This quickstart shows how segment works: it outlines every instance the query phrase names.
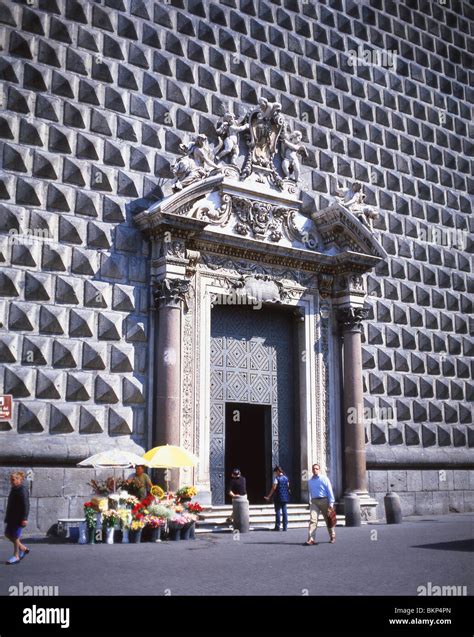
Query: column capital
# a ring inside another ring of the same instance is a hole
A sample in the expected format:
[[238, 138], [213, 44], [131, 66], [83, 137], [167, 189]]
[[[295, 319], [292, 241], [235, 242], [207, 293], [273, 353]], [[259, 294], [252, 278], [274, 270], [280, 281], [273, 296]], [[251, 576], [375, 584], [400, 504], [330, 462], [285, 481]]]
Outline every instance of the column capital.
[[180, 308], [182, 302], [186, 302], [186, 295], [189, 291], [190, 281], [186, 279], [163, 279], [155, 284], [153, 290], [153, 295], [156, 308], [167, 307], [171, 307]]
[[369, 309], [361, 306], [354, 307], [353, 306], [336, 307], [336, 318], [342, 332], [353, 331], [362, 331], [362, 321], [367, 319], [369, 314]]

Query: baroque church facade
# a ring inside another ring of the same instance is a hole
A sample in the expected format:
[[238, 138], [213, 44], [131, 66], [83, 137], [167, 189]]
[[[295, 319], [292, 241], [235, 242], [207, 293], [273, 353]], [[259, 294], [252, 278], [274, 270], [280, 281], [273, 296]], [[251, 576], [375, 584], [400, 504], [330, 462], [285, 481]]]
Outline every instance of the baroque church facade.
[[30, 470], [33, 529], [46, 530], [60, 517], [77, 517], [94, 471], [75, 467], [86, 456], [116, 446], [142, 453], [156, 444], [179, 444], [199, 456], [197, 468], [173, 473], [173, 485], [194, 483], [204, 504], [223, 504], [229, 470], [238, 465], [247, 477], [250, 502], [261, 502], [276, 463], [289, 474], [296, 501], [306, 501], [307, 470], [317, 461], [332, 480], [339, 500], [347, 492], [358, 492], [366, 518], [383, 516], [383, 497], [389, 490], [399, 493], [405, 515], [473, 510], [472, 335], [472, 218], [470, 204], [468, 39], [473, 20], [468, 3], [410, 1], [176, 0], [168, 2], [136, 0], [1, 2], [0, 232], [0, 395], [13, 396], [13, 416], [0, 421], [0, 507], [4, 505], [12, 466]]

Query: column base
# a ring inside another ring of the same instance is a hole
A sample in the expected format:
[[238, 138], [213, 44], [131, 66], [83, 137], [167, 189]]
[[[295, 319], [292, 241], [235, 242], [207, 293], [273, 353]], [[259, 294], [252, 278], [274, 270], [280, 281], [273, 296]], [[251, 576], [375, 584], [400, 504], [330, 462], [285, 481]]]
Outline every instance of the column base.
[[[361, 518], [362, 522], [372, 522], [377, 519], [376, 512], [376, 508], [378, 503], [375, 499], [370, 496], [368, 492], [364, 491], [352, 491], [346, 493], [356, 493], [360, 500]], [[336, 503], [336, 512], [339, 513], [344, 514], [344, 498], [342, 498], [340, 503]]]

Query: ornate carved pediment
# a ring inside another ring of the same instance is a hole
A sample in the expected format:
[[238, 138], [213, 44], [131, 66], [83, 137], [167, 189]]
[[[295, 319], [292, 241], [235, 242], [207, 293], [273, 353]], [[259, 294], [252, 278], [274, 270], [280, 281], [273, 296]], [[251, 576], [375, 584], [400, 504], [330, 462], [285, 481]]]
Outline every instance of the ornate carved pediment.
[[383, 259], [387, 257], [386, 252], [374, 236], [372, 231], [363, 223], [345, 206], [338, 202], [334, 202], [333, 204], [322, 210], [313, 212], [311, 216], [322, 238], [322, 240], [327, 249], [334, 248], [338, 248], [342, 251], [350, 251], [365, 254]]

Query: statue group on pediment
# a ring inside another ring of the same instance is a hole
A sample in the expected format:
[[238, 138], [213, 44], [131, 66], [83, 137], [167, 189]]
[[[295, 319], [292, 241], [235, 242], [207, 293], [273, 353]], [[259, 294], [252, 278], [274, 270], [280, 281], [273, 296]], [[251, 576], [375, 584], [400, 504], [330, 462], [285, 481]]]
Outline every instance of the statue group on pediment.
[[[198, 180], [214, 174], [223, 173], [235, 176], [243, 180], [254, 174], [256, 181], [264, 182], [268, 180], [282, 190], [284, 179], [298, 184], [301, 172], [300, 165], [300, 156], [307, 156], [307, 151], [302, 142], [302, 134], [298, 131], [291, 131], [288, 124], [281, 111], [281, 104], [277, 102], [270, 103], [266, 98], [261, 97], [257, 107], [251, 110], [238, 120], [233, 113], [226, 113], [216, 125], [216, 133], [219, 139], [218, 145], [214, 149], [210, 145], [206, 135], [200, 134], [190, 143], [180, 145], [182, 156], [171, 166], [175, 177], [173, 188], [177, 191]], [[241, 169], [236, 165], [239, 154], [241, 134], [243, 135], [248, 150]], [[283, 175], [279, 174], [274, 159], [278, 154]]]

